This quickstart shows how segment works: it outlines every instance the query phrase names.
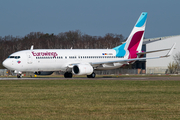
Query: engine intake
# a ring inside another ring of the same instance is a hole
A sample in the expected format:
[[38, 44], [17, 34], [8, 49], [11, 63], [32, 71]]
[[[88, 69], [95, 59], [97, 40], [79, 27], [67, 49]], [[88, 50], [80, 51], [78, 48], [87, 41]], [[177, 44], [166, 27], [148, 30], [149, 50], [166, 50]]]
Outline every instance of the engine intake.
[[78, 75], [89, 75], [93, 73], [93, 67], [89, 64], [76, 64], [78, 65], [74, 65], [72, 69], [72, 73]]

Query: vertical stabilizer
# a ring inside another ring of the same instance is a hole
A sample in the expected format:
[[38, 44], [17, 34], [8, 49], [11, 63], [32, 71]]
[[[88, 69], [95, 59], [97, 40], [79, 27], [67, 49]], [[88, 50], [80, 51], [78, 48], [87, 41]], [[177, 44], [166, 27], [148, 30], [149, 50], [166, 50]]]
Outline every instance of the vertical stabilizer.
[[147, 17], [147, 13], [145, 12], [143, 12], [140, 16], [133, 29], [126, 42], [125, 50], [128, 50], [129, 52], [129, 58], [135, 58], [137, 57], [136, 53], [139, 52], [141, 52], [143, 40], [145, 28]]
[[141, 51], [143, 40], [145, 28], [147, 17], [147, 12], [142, 12], [132, 31], [129, 36], [126, 42], [126, 43], [115, 48], [112, 49], [115, 49], [117, 54], [115, 55], [118, 56], [124, 56], [128, 58], [136, 58], [137, 56], [137, 54], [135, 53], [141, 52]]

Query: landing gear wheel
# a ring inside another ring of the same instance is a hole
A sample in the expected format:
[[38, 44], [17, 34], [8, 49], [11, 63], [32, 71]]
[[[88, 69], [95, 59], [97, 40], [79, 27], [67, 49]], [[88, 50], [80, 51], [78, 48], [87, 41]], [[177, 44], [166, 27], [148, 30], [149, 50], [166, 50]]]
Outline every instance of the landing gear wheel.
[[22, 78], [22, 75], [21, 74], [17, 74], [17, 78]]
[[94, 72], [90, 75], [87, 75], [87, 78], [95, 78], [96, 74]]
[[72, 78], [72, 73], [66, 72], [65, 71], [64, 77], [67, 78]]

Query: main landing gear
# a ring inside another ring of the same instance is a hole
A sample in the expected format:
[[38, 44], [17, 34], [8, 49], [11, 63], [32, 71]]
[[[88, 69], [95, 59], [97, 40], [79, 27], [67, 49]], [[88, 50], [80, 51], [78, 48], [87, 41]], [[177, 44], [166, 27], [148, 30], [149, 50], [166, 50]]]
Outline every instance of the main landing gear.
[[95, 78], [96, 74], [94, 72], [90, 75], [87, 75], [87, 78]]
[[[65, 72], [64, 75], [65, 78], [72, 78], [72, 76], [73, 76], [71, 72]], [[95, 78], [96, 74], [94, 72], [90, 75], [87, 75], [87, 78]]]
[[70, 72], [65, 72], [64, 75], [65, 78], [72, 78], [72, 73]]

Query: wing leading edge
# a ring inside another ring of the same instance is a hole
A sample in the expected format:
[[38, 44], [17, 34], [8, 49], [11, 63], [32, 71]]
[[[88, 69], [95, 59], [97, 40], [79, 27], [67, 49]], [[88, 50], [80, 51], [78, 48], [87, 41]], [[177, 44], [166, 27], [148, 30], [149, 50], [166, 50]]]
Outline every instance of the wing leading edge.
[[[127, 59], [119, 60], [111, 61], [99, 62], [95, 62], [89, 63], [93, 66], [104, 64], [119, 63], [124, 63], [122, 64], [127, 63], [133, 61], [141, 60], [152, 59], [156, 59], [160, 58], [169, 57], [170, 56], [172, 52], [175, 48], [176, 43], [174, 43], [172, 47], [170, 48], [172, 49], [166, 49], [154, 51], [155, 52], [164, 51], [165, 50], [169, 50], [167, 54], [163, 56], [153, 57], [145, 58], [141, 58]], [[151, 53], [153, 52], [148, 52]]]

